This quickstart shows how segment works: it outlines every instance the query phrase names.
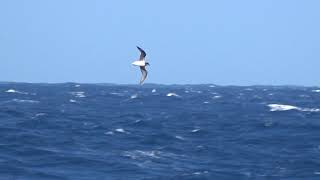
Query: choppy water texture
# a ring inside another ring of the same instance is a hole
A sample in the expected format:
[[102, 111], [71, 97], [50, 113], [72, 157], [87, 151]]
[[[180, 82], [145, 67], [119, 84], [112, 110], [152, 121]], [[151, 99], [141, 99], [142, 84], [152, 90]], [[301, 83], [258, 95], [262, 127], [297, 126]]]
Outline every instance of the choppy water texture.
[[1, 83], [0, 91], [0, 179], [9, 180], [27, 180], [66, 179], [89, 180], [182, 179], [228, 179], [232, 180], [251, 179], [320, 179], [320, 89], [313, 87], [290, 87], [256, 86], [247, 87], [202, 85], [181, 85], [177, 86], [149, 85], [142, 86], [99, 84], [39, 84]]

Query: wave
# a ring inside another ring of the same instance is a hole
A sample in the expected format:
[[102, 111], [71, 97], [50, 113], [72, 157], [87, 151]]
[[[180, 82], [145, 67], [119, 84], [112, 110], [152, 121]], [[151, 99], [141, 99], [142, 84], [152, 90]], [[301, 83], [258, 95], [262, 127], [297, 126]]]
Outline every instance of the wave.
[[78, 91], [80, 92], [71, 92], [69, 93], [75, 96], [75, 97], [82, 98], [86, 97], [85, 94], [85, 92], [84, 92]]
[[11, 102], [22, 103], [39, 103], [41, 102], [36, 100], [32, 100], [18, 99], [12, 99]]
[[4, 92], [9, 93], [14, 93], [21, 94], [28, 95], [29, 93], [21, 91], [19, 91], [12, 89], [8, 89], [8, 90]]
[[169, 93], [165, 96], [172, 97], [172, 96], [175, 97], [181, 97], [181, 96], [175, 93]]
[[295, 106], [290, 105], [278, 104], [269, 104], [268, 107], [270, 107], [270, 111], [284, 111], [295, 110], [307, 112], [320, 112], [320, 109], [316, 108], [303, 108]]
[[132, 99], [136, 99], [138, 96], [138, 94], [134, 94], [129, 97]]
[[128, 157], [132, 159], [150, 158], [158, 158], [156, 159], [160, 158], [160, 155], [161, 153], [162, 152], [153, 150], [149, 151], [135, 150], [133, 151], [125, 151], [123, 154], [123, 156]]
[[69, 101], [70, 103], [74, 103], [79, 102], [73, 99], [70, 99]]

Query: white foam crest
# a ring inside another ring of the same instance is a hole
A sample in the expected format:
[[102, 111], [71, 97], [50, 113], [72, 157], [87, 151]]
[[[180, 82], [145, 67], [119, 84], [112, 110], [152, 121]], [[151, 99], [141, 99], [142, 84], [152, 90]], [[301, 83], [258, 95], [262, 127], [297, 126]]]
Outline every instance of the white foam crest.
[[216, 95], [211, 98], [213, 99], [217, 99], [223, 97], [219, 95]]
[[114, 130], [117, 132], [124, 133], [126, 131], [124, 129], [120, 128]]
[[268, 107], [270, 107], [270, 111], [282, 111], [295, 110], [307, 112], [320, 112], [320, 109], [316, 108], [303, 108], [295, 106], [290, 105], [276, 104], [269, 104]]
[[85, 94], [85, 92], [84, 92], [78, 91], [80, 92], [71, 92], [69, 93], [75, 96], [75, 97], [82, 98], [86, 97]]
[[149, 151], [135, 150], [133, 151], [128, 151], [124, 152], [124, 156], [128, 157], [132, 159], [150, 158], [156, 158], [156, 159], [160, 158], [160, 153], [162, 152], [153, 150]]
[[29, 94], [29, 93], [21, 91], [19, 91], [12, 89], [10, 89], [4, 92], [11, 93], [24, 94], [25, 95]]
[[210, 173], [207, 171], [198, 172], [200, 171], [192, 173], [194, 175], [200, 175]]
[[73, 87], [80, 87], [82, 85], [77, 84]]
[[35, 118], [41, 117], [47, 115], [46, 113], [37, 113], [34, 115], [35, 116], [31, 118], [33, 119], [37, 119]]
[[298, 110], [299, 108], [295, 106], [290, 105], [274, 104], [270, 104], [267, 106], [271, 108], [270, 111], [286, 111], [291, 110], [295, 109], [293, 110]]
[[126, 131], [122, 128], [118, 128], [113, 131], [120, 133], [129, 134], [131, 133], [127, 131]]
[[146, 156], [154, 158], [161, 158], [156, 154], [159, 154], [158, 151], [145, 151], [137, 150], [136, 152], [144, 156]]
[[138, 97], [138, 94], [134, 94], [129, 97], [132, 99], [134, 99]]
[[179, 135], [175, 136], [175, 138], [181, 140], [185, 140], [185, 138], [181, 136], [177, 136]]
[[194, 129], [190, 132], [194, 133], [198, 132], [202, 129]]
[[207, 101], [202, 102], [205, 104], [209, 104], [209, 102]]
[[109, 132], [105, 132], [104, 134], [109, 135], [113, 135], [115, 133], [112, 131], [107, 131]]
[[48, 115], [45, 113], [38, 113], [34, 115], [36, 116], [36, 117]]
[[112, 92], [108, 94], [119, 96], [125, 96], [123, 95], [125, 94], [116, 92]]
[[70, 99], [69, 102], [72, 103], [76, 103], [77, 101], [73, 99]]
[[156, 91], [156, 89], [154, 89], [153, 88], [152, 93], [155, 93]]
[[29, 100], [17, 99], [13, 99], [10, 101], [20, 103], [40, 103], [40, 101], [33, 100]]
[[11, 93], [16, 93], [17, 91], [13, 89], [10, 89], [4, 92]]
[[180, 97], [178, 94], [174, 93], [169, 93], [165, 96], [172, 97], [172, 96], [175, 97]]
[[312, 90], [312, 92], [315, 92], [320, 93], [320, 89], [316, 89], [318, 90]]
[[298, 110], [302, 111], [311, 112], [320, 112], [320, 109], [316, 108], [301, 108]]

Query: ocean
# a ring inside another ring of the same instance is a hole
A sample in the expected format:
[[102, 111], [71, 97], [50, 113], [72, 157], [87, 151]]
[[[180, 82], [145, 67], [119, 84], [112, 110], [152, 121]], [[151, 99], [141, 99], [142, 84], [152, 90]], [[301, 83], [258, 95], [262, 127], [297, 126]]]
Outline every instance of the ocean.
[[316, 180], [320, 179], [320, 88], [295, 86], [220, 86], [211, 84], [195, 85], [160, 85], [150, 84], [142, 85], [86, 84], [68, 83], [54, 84], [11, 83], [0, 83], [0, 180], [153, 180], [245, 180], [249, 179], [266, 180]]

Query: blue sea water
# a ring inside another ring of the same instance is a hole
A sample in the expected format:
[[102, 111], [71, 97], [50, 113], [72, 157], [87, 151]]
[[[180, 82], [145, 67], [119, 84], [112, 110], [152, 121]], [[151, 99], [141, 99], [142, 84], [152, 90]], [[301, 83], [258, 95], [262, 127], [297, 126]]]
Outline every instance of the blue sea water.
[[205, 85], [157, 85], [149, 84], [143, 86], [102, 84], [78, 84], [72, 83], [52, 84], [0, 83], [0, 180], [134, 180], [138, 179], [153, 180], [183, 179], [190, 180], [215, 179], [222, 180], [263, 179], [311, 180], [320, 178], [320, 88], [292, 86], [252, 86], [248, 87]]

